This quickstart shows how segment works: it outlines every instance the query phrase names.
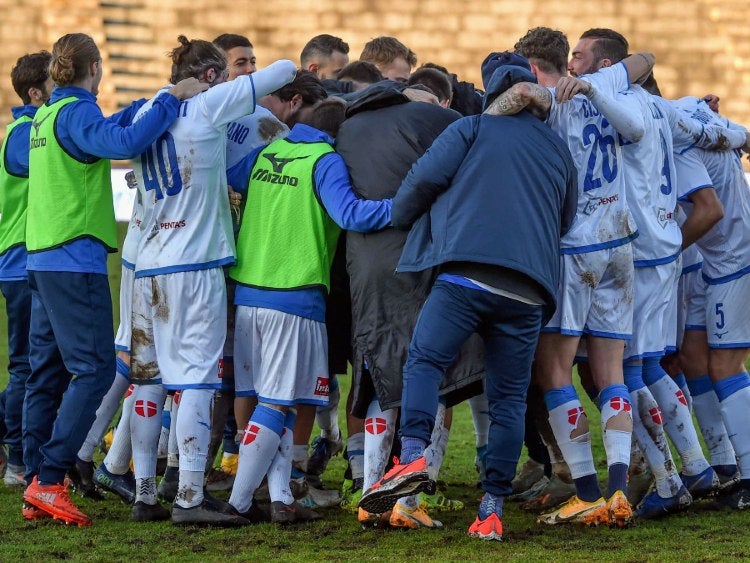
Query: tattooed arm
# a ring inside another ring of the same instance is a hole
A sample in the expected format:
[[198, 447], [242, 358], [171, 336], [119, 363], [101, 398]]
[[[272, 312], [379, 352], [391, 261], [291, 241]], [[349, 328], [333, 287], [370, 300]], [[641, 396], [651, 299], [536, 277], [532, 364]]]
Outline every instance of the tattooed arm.
[[541, 119], [546, 119], [548, 113], [552, 102], [552, 97], [550, 91], [546, 88], [537, 84], [526, 82], [522, 82], [516, 84], [496, 97], [483, 113], [490, 115], [514, 115], [525, 109], [529, 111], [537, 117]]

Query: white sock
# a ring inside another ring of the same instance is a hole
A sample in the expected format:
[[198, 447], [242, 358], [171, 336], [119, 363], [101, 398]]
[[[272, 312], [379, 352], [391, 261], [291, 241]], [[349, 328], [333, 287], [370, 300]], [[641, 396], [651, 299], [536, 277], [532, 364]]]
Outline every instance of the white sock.
[[347, 443], [347, 454], [353, 480], [365, 477], [364, 476], [364, 456], [365, 432], [359, 432], [349, 436]]
[[292, 504], [294, 500], [289, 484], [291, 475], [292, 465], [293, 430], [296, 417], [295, 411], [289, 410], [285, 418], [284, 427], [278, 449], [268, 470], [268, 483], [269, 493], [271, 501], [280, 501], [287, 505]]
[[330, 390], [327, 407], [318, 407], [316, 411], [316, 421], [321, 431], [321, 434], [325, 439], [336, 440], [340, 439], [341, 435], [338, 422], [338, 408], [340, 400], [340, 391], [335, 374], [329, 378], [329, 386]]
[[167, 467], [179, 467], [179, 451], [177, 439], [176, 425], [180, 402], [182, 394], [182, 390], [177, 390], [172, 397], [172, 403], [170, 411], [170, 425], [168, 442]]
[[144, 502], [145, 504], [154, 505], [157, 503], [157, 489], [155, 476], [148, 476], [150, 477], [136, 478], [136, 493], [135, 502]]
[[303, 472], [307, 472], [308, 450], [309, 448], [307, 444], [295, 444], [292, 448], [292, 455], [293, 465]]
[[629, 393], [632, 407], [633, 419], [633, 434], [654, 475], [657, 493], [663, 498], [668, 498], [674, 496], [682, 485], [681, 479], [679, 477], [663, 430], [661, 412], [651, 393], [646, 386]]
[[736, 465], [736, 455], [725, 426], [721, 410], [721, 405], [708, 375], [705, 375], [689, 381], [693, 403], [693, 409], [703, 437], [709, 452], [712, 465]]
[[214, 389], [194, 389], [183, 389], [177, 419], [176, 430], [179, 453], [179, 461], [180, 475], [178, 492], [174, 503], [183, 508], [189, 508], [200, 505], [203, 500], [203, 490], [204, 474], [210, 441]]
[[170, 425], [164, 426], [164, 416], [162, 416], [162, 425], [157, 450], [157, 457], [161, 459], [168, 455], [171, 418], [171, 411], [173, 399], [173, 396], [167, 395], [164, 405], [163, 412], [165, 411], [170, 412]]
[[687, 401], [682, 392], [672, 378], [665, 373], [660, 379], [648, 385], [655, 399], [661, 408], [664, 419], [664, 429], [677, 450], [682, 460], [682, 471], [687, 475], [696, 475], [706, 470], [709, 466], [699, 442]]
[[[601, 390], [599, 395], [601, 414], [601, 426], [608, 467], [618, 463], [628, 466], [630, 459], [632, 436], [632, 410], [626, 385], [611, 385]], [[630, 420], [623, 421], [623, 426], [629, 426], [631, 430], [625, 430], [611, 429], [607, 427], [611, 418], [624, 415]]]
[[131, 434], [130, 424], [134, 407], [135, 397], [135, 386], [131, 384], [126, 392], [122, 405], [121, 417], [118, 425], [115, 430], [112, 443], [103, 461], [107, 470], [113, 474], [120, 475], [124, 474], [129, 470], [129, 466], [132, 455]]
[[395, 424], [397, 416], [397, 409], [381, 410], [378, 400], [374, 399], [368, 407], [365, 423], [364, 456], [364, 478], [363, 491], [366, 490], [383, 476], [395, 435]]
[[101, 441], [107, 430], [120, 405], [120, 400], [128, 388], [129, 384], [128, 376], [117, 372], [110, 388], [103, 398], [99, 407], [96, 411], [96, 417], [77, 455], [82, 460], [89, 462], [93, 460], [94, 451]]
[[750, 432], [747, 432], [750, 428], [750, 387], [744, 387], [733, 392], [721, 400], [721, 412], [727, 432], [737, 457], [737, 463], [742, 479], [750, 479]]
[[431, 437], [431, 440], [426, 449], [424, 454], [426, 459], [428, 474], [431, 480], [436, 480], [443, 460], [449, 435], [449, 431], [445, 427], [444, 423], [445, 417], [445, 404], [439, 403], [435, 419], [435, 423]]
[[476, 447], [479, 448], [487, 445], [488, 441], [490, 421], [489, 418], [489, 409], [487, 395], [483, 392], [473, 397], [468, 400], [472, 415], [475, 430], [476, 440]]
[[576, 398], [549, 410], [549, 421], [558, 445], [570, 469], [572, 478], [576, 479], [596, 473], [592, 454], [590, 433], [588, 430], [575, 437], [571, 437], [581, 423], [586, 423], [580, 419], [587, 417], [579, 400]]
[[259, 404], [255, 409], [245, 429], [240, 447], [238, 468], [229, 502], [235, 509], [242, 513], [247, 511], [251, 507], [254, 493], [269, 470], [271, 463], [279, 448], [285, 417], [284, 413], [261, 404]]
[[147, 385], [136, 385], [134, 393], [133, 413], [130, 420], [133, 461], [136, 479], [155, 477], [156, 472], [158, 439], [161, 428], [161, 415], [166, 392], [161, 384], [151, 384]]

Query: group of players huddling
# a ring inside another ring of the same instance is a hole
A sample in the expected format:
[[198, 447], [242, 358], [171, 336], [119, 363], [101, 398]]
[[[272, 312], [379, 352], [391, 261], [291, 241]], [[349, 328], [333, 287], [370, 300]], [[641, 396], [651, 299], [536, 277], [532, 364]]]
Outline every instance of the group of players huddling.
[[[626, 38], [607, 28], [586, 31], [571, 52], [562, 32], [541, 27], [530, 30], [510, 52], [490, 54], [481, 66], [486, 94], [432, 63], [413, 71], [417, 56], [394, 37], [377, 37], [351, 65], [346, 42], [329, 35], [316, 36], [302, 49], [301, 68], [286, 59], [256, 71], [253, 45], [241, 35], [225, 34], [210, 42], [179, 37], [168, 87], [106, 119], [95, 103], [103, 64], [94, 40], [80, 32], [63, 36], [47, 51], [20, 57], [10, 77], [24, 105], [14, 108], [0, 157], [0, 282], [8, 315], [10, 379], [3, 396], [2, 460], [6, 486], [23, 488], [22, 517], [91, 525], [67, 494], [68, 487], [99, 501], [106, 489], [132, 504], [132, 520], [221, 526], [318, 520], [317, 509], [341, 504], [365, 526], [440, 528], [434, 512], [464, 508], [434, 488], [449, 436], [452, 405], [469, 400], [476, 430], [476, 463], [485, 491], [469, 535], [500, 541], [504, 498], [517, 499], [543, 523], [626, 526], [636, 518], [655, 518], [683, 509], [703, 496], [734, 510], [750, 507], [750, 380], [744, 364], [750, 349], [750, 194], [740, 158], [750, 147], [750, 135], [718, 114], [718, 97], [662, 99], [654, 77], [651, 53], [629, 54]], [[560, 279], [555, 296], [513, 269], [488, 277], [481, 265], [455, 262], [412, 272], [398, 263], [408, 236], [404, 206], [396, 197], [434, 141], [469, 119], [474, 126], [528, 112], [560, 136], [578, 172], [568, 178], [559, 243]], [[476, 291], [494, 293], [531, 307], [557, 305], [538, 337], [533, 365], [519, 380], [530, 381], [524, 420], [501, 421], [496, 396], [483, 393], [484, 357], [472, 339], [441, 368], [440, 401], [420, 403], [413, 333], [435, 278]], [[117, 246], [108, 160], [134, 159], [128, 185], [138, 191], [123, 247], [119, 331], [114, 336], [105, 255]], [[604, 492], [597, 478], [586, 414], [573, 384], [573, 365], [600, 414], [609, 478]], [[331, 457], [344, 449], [348, 465], [342, 491], [325, 490], [320, 477]], [[345, 373], [352, 366], [345, 441], [338, 425], [338, 375]], [[121, 404], [122, 413], [98, 468], [92, 458]], [[512, 482], [497, 463], [517, 465], [523, 439], [530, 455]], [[424, 414], [422, 433], [413, 433], [407, 406]], [[518, 450], [492, 439], [502, 427]], [[394, 441], [403, 396], [401, 444]], [[227, 503], [208, 493], [232, 489]], [[322, 433], [308, 445], [316, 419]], [[672, 458], [670, 442], [681, 459], [681, 470]], [[221, 467], [212, 467], [221, 444]]]

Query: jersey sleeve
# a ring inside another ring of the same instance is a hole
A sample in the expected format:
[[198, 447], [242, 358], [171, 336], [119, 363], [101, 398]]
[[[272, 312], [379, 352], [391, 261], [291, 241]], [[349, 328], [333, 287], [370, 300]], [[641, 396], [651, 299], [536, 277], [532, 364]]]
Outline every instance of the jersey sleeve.
[[594, 73], [582, 76], [581, 79], [590, 83], [601, 93], [614, 97], [618, 93], [628, 90], [630, 86], [627, 70], [624, 64], [620, 62], [612, 66], [601, 69]]
[[676, 172], [676, 191], [677, 199], [681, 201], [685, 201], [689, 199], [690, 194], [701, 189], [713, 187], [713, 183], [696, 150], [692, 149], [680, 154], [679, 152], [674, 155], [674, 160]]

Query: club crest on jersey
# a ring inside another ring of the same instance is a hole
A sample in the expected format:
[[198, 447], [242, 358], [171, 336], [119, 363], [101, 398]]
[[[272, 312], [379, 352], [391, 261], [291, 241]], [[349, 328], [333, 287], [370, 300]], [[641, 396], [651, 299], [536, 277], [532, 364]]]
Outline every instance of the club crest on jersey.
[[656, 212], [657, 220], [660, 225], [663, 229], [673, 220], [673, 213], [669, 212], [663, 208], [659, 208]]
[[678, 390], [675, 394], [679, 402], [685, 406], [689, 406], [687, 400], [682, 391], [683, 390]]
[[577, 426], [579, 419], [583, 416], [585, 416], [584, 408], [581, 406], [568, 410], [567, 414], [568, 416], [568, 421], [571, 426]]
[[249, 445], [254, 442], [257, 437], [258, 433], [260, 429], [258, 425], [252, 424], [248, 424], [244, 432], [243, 437], [242, 443], [245, 445]]
[[366, 432], [372, 435], [377, 435], [381, 434], [385, 431], [387, 427], [387, 423], [386, 419], [379, 417], [366, 418], [365, 425]]
[[315, 386], [314, 395], [321, 396], [328, 396], [330, 391], [329, 384], [329, 378], [325, 377], [318, 377]]
[[148, 418], [155, 416], [157, 412], [157, 407], [156, 403], [151, 401], [145, 400], [136, 400], [134, 409], [137, 415]]
[[614, 397], [610, 399], [610, 407], [617, 412], [622, 411], [626, 412], [630, 412], [632, 408], [630, 402], [625, 399], [621, 397]]
[[659, 407], [658, 406], [653, 408], [649, 409], [649, 413], [654, 423], [662, 425], [663, 423], [662, 413]]

